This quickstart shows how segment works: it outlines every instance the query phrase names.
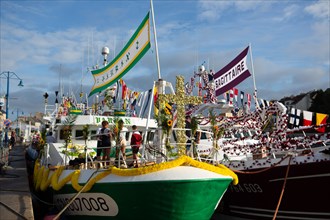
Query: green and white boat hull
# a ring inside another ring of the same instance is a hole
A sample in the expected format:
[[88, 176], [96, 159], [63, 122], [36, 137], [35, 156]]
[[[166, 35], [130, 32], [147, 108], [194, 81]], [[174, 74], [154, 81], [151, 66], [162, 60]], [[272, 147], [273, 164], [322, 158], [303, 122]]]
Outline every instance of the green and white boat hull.
[[[120, 176], [113, 174], [108, 175], [95, 183], [89, 191], [79, 194], [67, 209], [64, 214], [68, 219], [142, 219], [172, 220], [176, 219], [185, 220], [209, 220], [230, 183], [233, 181], [233, 177], [223, 175], [203, 169], [190, 166], [179, 166], [171, 168], [141, 175], [127, 176]], [[67, 182], [61, 189], [57, 191], [52, 189], [54, 194], [54, 203], [60, 211], [78, 192], [73, 187], [71, 182]], [[78, 181], [80, 185], [84, 185], [91, 177], [96, 170], [81, 170]], [[59, 181], [67, 176], [75, 170], [64, 170], [59, 178]]]

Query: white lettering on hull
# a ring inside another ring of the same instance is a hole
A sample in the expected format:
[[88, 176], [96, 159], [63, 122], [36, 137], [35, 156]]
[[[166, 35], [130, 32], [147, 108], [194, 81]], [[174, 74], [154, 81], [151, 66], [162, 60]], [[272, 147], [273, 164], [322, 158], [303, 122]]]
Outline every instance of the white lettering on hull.
[[[105, 194], [101, 193], [83, 193], [78, 196], [70, 205], [67, 209], [66, 212], [67, 215], [79, 215], [100, 216], [116, 216], [119, 211], [117, 203], [109, 196]], [[54, 195], [54, 202], [56, 206], [59, 210], [63, 209], [76, 194], [60, 194], [58, 195]]]
[[240, 192], [257, 193], [262, 193], [263, 191], [259, 184], [253, 183], [246, 183], [242, 184], [238, 184], [234, 186], [232, 184], [230, 188], [232, 192]]

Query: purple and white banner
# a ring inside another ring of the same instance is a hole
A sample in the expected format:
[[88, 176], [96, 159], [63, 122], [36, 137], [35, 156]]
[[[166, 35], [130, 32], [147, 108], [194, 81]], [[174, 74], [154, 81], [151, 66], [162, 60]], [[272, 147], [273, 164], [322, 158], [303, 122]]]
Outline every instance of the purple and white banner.
[[215, 88], [216, 92], [216, 96], [218, 96], [223, 93], [231, 89], [240, 83], [244, 80], [251, 75], [248, 69], [246, 62], [247, 55], [249, 47], [248, 47], [242, 52], [233, 60], [223, 68], [221, 70], [214, 74]]

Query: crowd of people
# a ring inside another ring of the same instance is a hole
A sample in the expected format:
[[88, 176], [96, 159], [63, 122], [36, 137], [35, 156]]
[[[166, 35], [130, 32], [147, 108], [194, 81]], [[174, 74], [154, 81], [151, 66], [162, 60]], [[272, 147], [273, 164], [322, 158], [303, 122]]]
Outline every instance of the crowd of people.
[[[127, 144], [126, 139], [126, 134], [128, 130], [124, 125], [123, 119], [117, 122], [117, 126], [112, 129], [109, 129], [109, 125], [108, 121], [102, 121], [102, 127], [98, 130], [97, 151], [97, 160], [103, 160], [105, 161], [110, 159], [111, 148], [116, 146], [116, 151], [115, 156], [116, 160], [121, 159], [126, 162], [126, 148]], [[141, 133], [137, 131], [137, 126], [133, 124], [132, 129], [133, 131], [131, 139], [130, 145], [132, 149], [133, 157], [133, 161], [130, 166], [138, 167], [138, 155], [139, 149], [142, 143], [142, 138]]]
[[[103, 121], [102, 126], [97, 133], [98, 137], [97, 148], [97, 160], [102, 161], [106, 161], [110, 159], [111, 148], [115, 147], [115, 152], [116, 163], [119, 159], [126, 162], [126, 151], [127, 143], [126, 136], [128, 129], [124, 126], [124, 122], [120, 119], [117, 124], [114, 128], [109, 128], [109, 124], [108, 121]], [[200, 129], [198, 125], [192, 122], [191, 116], [186, 116], [186, 131], [187, 141], [186, 150], [186, 154], [193, 154], [191, 148], [192, 143], [191, 140], [194, 139], [194, 144], [199, 144], [201, 137], [201, 132], [196, 131]], [[139, 167], [138, 156], [139, 150], [142, 144], [143, 140], [141, 133], [137, 130], [137, 126], [134, 125], [131, 127], [132, 133], [130, 140], [130, 146], [132, 150], [133, 159], [129, 166]], [[193, 134], [191, 129], [194, 125], [196, 128]]]
[[15, 146], [17, 142], [18, 140], [19, 142], [19, 137], [17, 135], [15, 130], [11, 130], [11, 129], [8, 131], [2, 131], [1, 129], [0, 134], [0, 139], [3, 143], [8, 144], [5, 146], [8, 146], [9, 150], [10, 150], [15, 147]]

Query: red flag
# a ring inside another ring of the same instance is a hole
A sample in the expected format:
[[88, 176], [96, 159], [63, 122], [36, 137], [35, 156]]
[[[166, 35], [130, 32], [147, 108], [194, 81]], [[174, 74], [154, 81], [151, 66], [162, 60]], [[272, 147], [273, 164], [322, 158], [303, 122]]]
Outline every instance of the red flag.
[[308, 111], [303, 111], [303, 124], [304, 126], [308, 126], [312, 125], [312, 112]]
[[230, 95], [229, 101], [229, 105], [233, 105], [233, 101], [234, 93], [232, 89], [230, 90], [229, 91], [229, 97]]
[[200, 81], [198, 84], [199, 91], [198, 89], [198, 96], [202, 96], [202, 84]]
[[238, 89], [237, 88], [233, 88], [235, 101], [237, 102], [238, 94]]
[[127, 87], [124, 81], [122, 79], [122, 99], [125, 99], [127, 94]]
[[251, 95], [247, 93], [246, 96], [247, 94], [247, 103], [250, 109], [251, 101]]

